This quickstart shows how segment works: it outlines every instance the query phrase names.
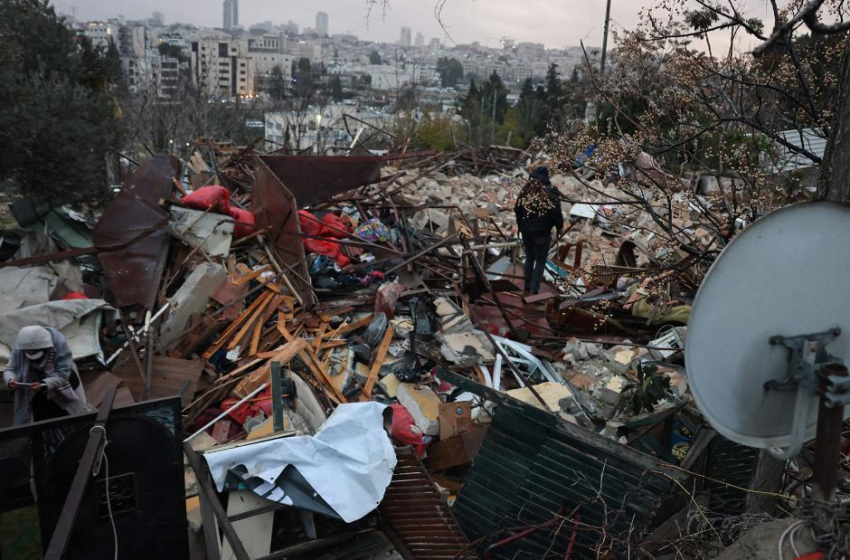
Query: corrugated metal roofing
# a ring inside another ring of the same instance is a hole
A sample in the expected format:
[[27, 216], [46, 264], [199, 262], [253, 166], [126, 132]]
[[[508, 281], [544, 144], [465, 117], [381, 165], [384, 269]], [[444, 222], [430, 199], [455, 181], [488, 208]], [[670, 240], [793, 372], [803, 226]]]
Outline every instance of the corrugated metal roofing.
[[[818, 157], [823, 159], [827, 141], [822, 132], [815, 129], [810, 128], [801, 130], [796, 129], [783, 131], [777, 133], [784, 140], [794, 146], [803, 148]], [[776, 145], [778, 160], [771, 166], [774, 173], [791, 171], [818, 165], [805, 155], [800, 154], [777, 142]]]
[[[706, 475], [710, 478], [705, 487], [710, 491], [709, 509], [713, 512], [728, 515], [742, 514], [746, 505], [746, 492], [739, 488], [748, 488], [752, 482], [754, 477], [758, 455], [758, 450], [738, 444], [718, 434], [712, 440], [709, 446]], [[726, 482], [735, 486], [728, 486], [722, 482]]]
[[[490, 552], [492, 558], [541, 558], [548, 552], [558, 559], [564, 557], [572, 535], [572, 512], [577, 511], [581, 518], [572, 559], [597, 558], [596, 544], [600, 539], [603, 524], [608, 538], [623, 539], [631, 533], [635, 543], [652, 521], [656, 511], [670, 491], [673, 479], [684, 479], [684, 475], [658, 468], [659, 460], [562, 420], [554, 415], [512, 399], [487, 392], [486, 396], [500, 402], [484, 443], [465, 480], [453, 509], [454, 515], [470, 540], [484, 539], [482, 548], [525, 528], [552, 520], [562, 507], [567, 519]], [[437, 374], [452, 383], [460, 380]], [[613, 548], [620, 553], [621, 546], [615, 544]], [[466, 390], [476, 389], [463, 383]]]
[[379, 511], [394, 534], [391, 538], [405, 558], [420, 560], [456, 560], [475, 557], [468, 541], [418, 457], [411, 448], [398, 448], [396, 452], [398, 463], [394, 471], [393, 478], [379, 507]]

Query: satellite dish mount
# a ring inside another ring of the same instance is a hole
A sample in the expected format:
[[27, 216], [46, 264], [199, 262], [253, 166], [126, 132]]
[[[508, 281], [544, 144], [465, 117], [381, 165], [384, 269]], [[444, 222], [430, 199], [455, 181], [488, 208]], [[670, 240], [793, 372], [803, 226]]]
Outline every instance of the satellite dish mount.
[[[796, 391], [790, 444], [785, 449], [770, 449], [771, 455], [780, 460], [787, 460], [798, 455], [806, 438], [807, 421], [813, 401], [812, 396], [820, 395], [820, 407], [818, 417], [818, 442], [821, 437], [821, 417], [827, 411], [838, 408], [843, 412], [843, 407], [850, 404], [850, 377], [841, 359], [830, 354], [826, 349], [827, 345], [840, 336], [841, 328], [834, 328], [825, 332], [788, 337], [777, 335], [770, 338], [769, 343], [774, 346], [784, 346], [789, 352], [789, 372], [787, 377], [781, 380], [770, 380], [764, 383], [765, 391]], [[838, 429], [840, 435], [840, 419]]]

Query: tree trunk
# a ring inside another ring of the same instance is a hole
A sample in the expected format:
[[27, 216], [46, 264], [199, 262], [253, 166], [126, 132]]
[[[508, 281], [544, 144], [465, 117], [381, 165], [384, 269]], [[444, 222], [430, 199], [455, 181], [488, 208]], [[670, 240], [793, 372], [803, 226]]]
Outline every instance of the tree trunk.
[[848, 200], [848, 193], [850, 193], [850, 39], [845, 44], [839, 82], [839, 92], [834, 111], [832, 122], [818, 181], [818, 199], [843, 202]]

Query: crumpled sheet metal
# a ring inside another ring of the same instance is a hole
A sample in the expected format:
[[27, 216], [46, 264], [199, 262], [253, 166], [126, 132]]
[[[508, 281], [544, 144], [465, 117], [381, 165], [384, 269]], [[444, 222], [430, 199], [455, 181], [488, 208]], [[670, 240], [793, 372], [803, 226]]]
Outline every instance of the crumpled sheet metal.
[[285, 493], [276, 483], [286, 467], [292, 465], [328, 505], [347, 523], [360, 519], [378, 507], [391, 480], [397, 461], [393, 446], [384, 427], [384, 412], [387, 407], [376, 402], [341, 404], [315, 435], [273, 439], [235, 447], [220, 451], [211, 450], [203, 454], [219, 492], [223, 491], [228, 472], [248, 470], [242, 478], [259, 495], [282, 504], [293, 505], [293, 498]]
[[381, 158], [366, 156], [260, 156], [259, 158], [293, 194], [301, 208], [322, 201], [326, 201], [336, 195], [379, 181]]
[[18, 332], [22, 327], [30, 325], [49, 326], [56, 328], [66, 337], [75, 360], [91, 357], [98, 357], [102, 362], [103, 356], [99, 340], [101, 320], [101, 312], [110, 308], [106, 301], [98, 299], [52, 301], [23, 308], [3, 315], [3, 319], [0, 323], [0, 362], [5, 364], [8, 360]]
[[[93, 232], [94, 245], [99, 251], [99, 255], [111, 294], [111, 302], [118, 307], [140, 305], [147, 310], [154, 307], [170, 239], [165, 227], [168, 221], [168, 213], [158, 206], [159, 200], [170, 196], [173, 188], [173, 179], [179, 175], [180, 163], [176, 157], [159, 154], [144, 162], [128, 180], [121, 191], [107, 207]], [[150, 230], [146, 236], [125, 247], [121, 246]]]
[[271, 170], [264, 163], [265, 158], [257, 158], [257, 168], [251, 208], [258, 228], [271, 228], [266, 236], [272, 245], [271, 249], [278, 262], [284, 269], [293, 286], [297, 291], [305, 306], [309, 307], [317, 302], [311, 287], [309, 274], [298, 215], [298, 206], [291, 192]]

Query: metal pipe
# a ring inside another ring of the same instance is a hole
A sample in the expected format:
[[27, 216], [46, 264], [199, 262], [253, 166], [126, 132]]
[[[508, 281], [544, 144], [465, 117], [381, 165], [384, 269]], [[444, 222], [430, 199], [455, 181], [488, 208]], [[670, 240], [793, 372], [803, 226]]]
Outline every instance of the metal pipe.
[[268, 384], [264, 383], [245, 397], [223, 412], [218, 416], [209, 422], [200, 429], [187, 438], [182, 441], [186, 444], [218, 421], [225, 417], [229, 413], [246, 402], [254, 396], [266, 388]]
[[841, 456], [840, 451], [844, 413], [844, 406], [839, 404], [832, 407], [828, 407], [827, 396], [830, 376], [844, 377], [848, 376], [847, 367], [841, 364], [827, 364], [818, 373], [820, 384], [820, 395], [816, 439], [815, 453], [813, 465], [813, 482], [812, 495], [814, 499], [827, 502], [833, 499], [838, 479], [838, 467]]

